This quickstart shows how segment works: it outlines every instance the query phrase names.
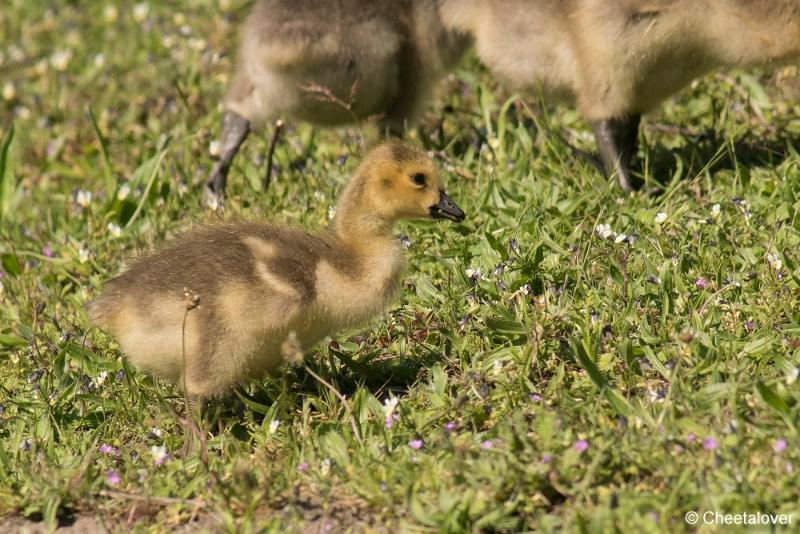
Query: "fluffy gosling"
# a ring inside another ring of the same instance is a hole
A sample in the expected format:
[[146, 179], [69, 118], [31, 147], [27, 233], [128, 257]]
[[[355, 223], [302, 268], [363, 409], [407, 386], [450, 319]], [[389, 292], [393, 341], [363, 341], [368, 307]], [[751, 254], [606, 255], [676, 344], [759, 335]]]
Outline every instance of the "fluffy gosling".
[[341, 195], [333, 229], [314, 235], [301, 230], [252, 222], [210, 225], [191, 229], [154, 253], [136, 260], [127, 271], [110, 281], [88, 308], [92, 322], [115, 335], [128, 359], [141, 370], [178, 384], [192, 400], [222, 395], [243, 380], [260, 378], [282, 364], [281, 345], [292, 337], [295, 348], [306, 349], [328, 335], [363, 324], [381, 312], [397, 292], [404, 268], [404, 252], [391, 232], [396, 221], [403, 219], [446, 219], [461, 222], [466, 216], [446, 193], [433, 163], [423, 152], [395, 141], [382, 144], [369, 153]]
[[479, 57], [494, 73], [521, 87], [538, 87], [576, 103], [579, 110], [591, 124], [607, 175], [615, 174], [624, 190], [636, 189], [641, 184], [631, 173], [631, 160], [635, 153], [641, 114], [650, 110], [699, 76], [720, 68], [784, 63], [800, 56], [800, 2], [796, 0], [628, 0], [612, 2], [597, 0], [441, 0], [441, 14], [446, 26], [470, 33], [474, 37]]
[[225, 101], [220, 144], [220, 156], [206, 181], [205, 196], [207, 203], [223, 194], [232, 160], [254, 124], [276, 121], [267, 159], [266, 183], [270, 177], [273, 154], [283, 119], [300, 120], [323, 126], [337, 126], [379, 115], [381, 130], [400, 136], [406, 126], [415, 121], [430, 93], [433, 82], [456, 63], [471, 42], [463, 33], [443, 28], [435, 0], [334, 0], [322, 2], [311, 0], [257, 0], [241, 31], [241, 41], [237, 66]]

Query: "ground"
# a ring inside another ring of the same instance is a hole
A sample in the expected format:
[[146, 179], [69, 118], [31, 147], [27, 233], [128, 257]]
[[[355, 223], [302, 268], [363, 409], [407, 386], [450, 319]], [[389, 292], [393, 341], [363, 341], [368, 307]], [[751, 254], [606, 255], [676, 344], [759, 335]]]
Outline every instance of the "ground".
[[[186, 424], [180, 392], [129, 367], [114, 340], [90, 325], [83, 306], [134, 252], [154, 245], [191, 223], [244, 216], [317, 229], [326, 225], [336, 197], [375, 133], [369, 124], [333, 132], [291, 123], [276, 153], [277, 167], [268, 190], [262, 185], [268, 130], [251, 137], [233, 167], [224, 212], [201, 207], [201, 183], [213, 162], [210, 145], [219, 132], [220, 100], [231, 74], [236, 27], [247, 11], [243, 0], [182, 0], [166, 3], [9, 1], [0, 16], [0, 530], [43, 531], [55, 528], [144, 532], [207, 531], [678, 531], [691, 530], [686, 513], [702, 512], [792, 514], [800, 522], [798, 425], [800, 180], [796, 139], [800, 134], [800, 79], [797, 68], [717, 73], [697, 82], [645, 118], [640, 154], [648, 183], [662, 192], [625, 194], [569, 148], [594, 149], [587, 126], [573, 109], [508, 89], [470, 58], [441, 85], [411, 140], [434, 153], [452, 196], [469, 215], [465, 224], [407, 224], [397, 230], [409, 237], [409, 269], [400, 299], [369, 326], [323, 343], [305, 356], [308, 368], [346, 397], [345, 403], [303, 367], [291, 367], [210, 406], [198, 433]], [[189, 435], [204, 436], [204, 443], [184, 452]]]

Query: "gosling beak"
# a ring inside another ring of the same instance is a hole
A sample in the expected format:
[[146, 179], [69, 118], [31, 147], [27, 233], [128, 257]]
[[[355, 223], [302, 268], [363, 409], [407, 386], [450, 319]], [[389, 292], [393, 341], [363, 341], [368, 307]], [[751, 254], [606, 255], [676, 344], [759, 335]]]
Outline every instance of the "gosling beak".
[[440, 195], [438, 203], [430, 207], [429, 211], [431, 216], [435, 219], [448, 219], [457, 222], [463, 221], [466, 217], [464, 213], [448, 195], [444, 191], [440, 191]]

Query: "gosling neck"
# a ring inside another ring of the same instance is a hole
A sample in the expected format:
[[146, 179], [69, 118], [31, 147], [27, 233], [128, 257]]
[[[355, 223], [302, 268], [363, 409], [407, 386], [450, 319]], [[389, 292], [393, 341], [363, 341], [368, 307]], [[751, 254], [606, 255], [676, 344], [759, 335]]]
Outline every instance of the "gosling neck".
[[334, 230], [337, 237], [350, 244], [369, 243], [391, 240], [395, 221], [381, 212], [378, 206], [371, 205], [370, 196], [367, 190], [368, 186], [365, 173], [360, 173], [348, 185], [340, 198], [335, 221]]

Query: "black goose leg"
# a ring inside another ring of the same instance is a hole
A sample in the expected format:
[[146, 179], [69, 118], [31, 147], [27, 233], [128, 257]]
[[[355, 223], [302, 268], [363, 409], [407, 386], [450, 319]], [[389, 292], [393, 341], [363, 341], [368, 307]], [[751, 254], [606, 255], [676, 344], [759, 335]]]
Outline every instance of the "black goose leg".
[[273, 164], [274, 152], [284, 124], [283, 120], [278, 119], [274, 125], [274, 130], [268, 150], [266, 168], [266, 172], [264, 182], [264, 190], [268, 189], [271, 179]]
[[249, 121], [235, 112], [228, 111], [223, 114], [222, 131], [220, 138], [220, 159], [214, 165], [205, 185], [204, 196], [204, 201], [208, 206], [219, 200], [224, 193], [226, 185], [228, 172], [232, 161], [250, 131]]
[[632, 175], [631, 170], [632, 159], [636, 151], [639, 125], [641, 118], [641, 114], [631, 114], [615, 118], [592, 121], [591, 125], [595, 136], [600, 156], [608, 176], [616, 175], [623, 190], [628, 191], [638, 190], [642, 184], [640, 179]]

